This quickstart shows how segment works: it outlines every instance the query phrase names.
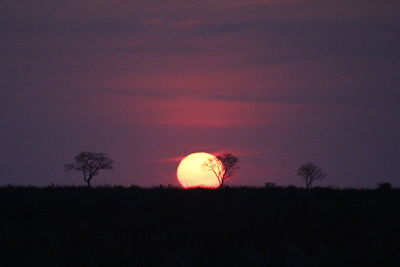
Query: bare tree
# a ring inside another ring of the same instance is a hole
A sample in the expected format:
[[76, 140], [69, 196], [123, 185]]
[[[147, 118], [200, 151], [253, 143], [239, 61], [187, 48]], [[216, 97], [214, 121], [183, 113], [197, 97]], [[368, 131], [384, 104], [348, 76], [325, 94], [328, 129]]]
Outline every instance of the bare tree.
[[238, 161], [237, 157], [229, 153], [225, 153], [223, 154], [216, 156], [218, 157], [208, 159], [207, 161], [203, 163], [204, 167], [208, 168], [209, 171], [213, 172], [216, 177], [217, 178], [219, 183], [219, 187], [223, 187], [225, 181], [233, 176], [234, 170], [239, 169], [237, 165]]
[[312, 185], [314, 181], [323, 179], [327, 176], [326, 175], [320, 168], [310, 161], [309, 163], [302, 164], [298, 170], [297, 175], [302, 176], [304, 179], [306, 184], [306, 188], [309, 189]]
[[83, 172], [83, 179], [87, 183], [87, 187], [91, 187], [91, 181], [93, 177], [97, 175], [100, 170], [104, 169], [109, 170], [113, 169], [112, 165], [114, 161], [109, 158], [103, 153], [87, 152], [81, 152], [75, 156], [75, 162], [63, 165], [67, 171], [71, 170], [75, 170]]

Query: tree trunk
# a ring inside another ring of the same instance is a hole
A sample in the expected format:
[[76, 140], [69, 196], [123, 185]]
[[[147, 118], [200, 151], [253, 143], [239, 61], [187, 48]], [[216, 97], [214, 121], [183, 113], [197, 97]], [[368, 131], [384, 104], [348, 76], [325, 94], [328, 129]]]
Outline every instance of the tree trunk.
[[223, 188], [224, 186], [224, 180], [223, 177], [220, 181], [218, 189], [219, 188]]
[[311, 186], [311, 179], [310, 178], [306, 178], [306, 189], [309, 189]]

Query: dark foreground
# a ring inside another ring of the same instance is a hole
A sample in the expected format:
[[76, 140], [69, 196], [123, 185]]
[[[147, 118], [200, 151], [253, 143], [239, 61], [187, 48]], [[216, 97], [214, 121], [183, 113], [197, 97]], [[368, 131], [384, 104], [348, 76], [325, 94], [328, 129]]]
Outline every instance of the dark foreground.
[[229, 188], [222, 190], [199, 190], [120, 188], [21, 188], [5, 187], [0, 189], [0, 266], [241, 266], [400, 266], [400, 191], [314, 189], [309, 191], [292, 188]]

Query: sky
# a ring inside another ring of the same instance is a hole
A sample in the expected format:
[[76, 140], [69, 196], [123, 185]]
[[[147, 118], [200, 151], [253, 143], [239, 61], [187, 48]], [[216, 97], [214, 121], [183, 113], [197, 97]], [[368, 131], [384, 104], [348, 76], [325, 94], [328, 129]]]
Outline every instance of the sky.
[[176, 171], [180, 159], [193, 152], [232, 153], [240, 158], [240, 169], [227, 185], [263, 186], [267, 182], [283, 185], [303, 186], [303, 181], [295, 174], [302, 163], [313, 161], [328, 174], [318, 185], [340, 187], [375, 187], [378, 182], [386, 181], [400, 187], [399, 161], [400, 141], [400, 2], [396, 0], [245, 0], [112, 0], [72, 1], [50, 0], [2, 0], [0, 8], [0, 185], [78, 185], [84, 183], [79, 172], [64, 172], [63, 163], [73, 162], [73, 157], [81, 151], [104, 152], [115, 161], [113, 171], [105, 171], [93, 179], [95, 184], [153, 186], [170, 184], [177, 186]]

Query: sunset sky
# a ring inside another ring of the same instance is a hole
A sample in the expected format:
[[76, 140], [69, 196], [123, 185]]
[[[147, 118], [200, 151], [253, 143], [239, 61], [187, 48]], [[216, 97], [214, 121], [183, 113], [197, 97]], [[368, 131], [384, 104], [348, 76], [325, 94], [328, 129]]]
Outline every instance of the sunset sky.
[[188, 1], [156, 0], [71, 1], [51, 0], [3, 0], [0, 5], [0, 184], [37, 185], [77, 185], [83, 183], [80, 173], [64, 172], [63, 163], [70, 162], [79, 151], [106, 152], [115, 162], [115, 171], [105, 171], [93, 180], [95, 185], [105, 184], [150, 186], [162, 184], [178, 185], [175, 172], [180, 159], [193, 152], [232, 153], [240, 158], [240, 169], [228, 184], [258, 186], [270, 181], [282, 185], [304, 185], [296, 172], [301, 163], [313, 161], [329, 175], [318, 185], [346, 187], [373, 187], [383, 180], [400, 187], [400, 0], [192, 0]]

